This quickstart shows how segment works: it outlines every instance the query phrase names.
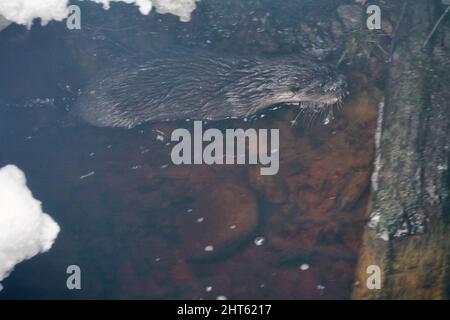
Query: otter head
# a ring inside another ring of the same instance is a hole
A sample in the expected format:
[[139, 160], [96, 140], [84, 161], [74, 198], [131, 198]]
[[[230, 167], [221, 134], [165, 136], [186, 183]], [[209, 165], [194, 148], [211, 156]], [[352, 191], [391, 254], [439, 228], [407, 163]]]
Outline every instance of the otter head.
[[305, 59], [288, 59], [284, 59], [276, 60], [264, 65], [259, 66], [262, 70], [259, 76], [264, 75], [265, 83], [259, 83], [256, 79], [253, 87], [257, 90], [263, 93], [264, 98], [258, 109], [266, 108], [271, 105], [282, 103], [298, 103], [313, 108], [320, 108], [334, 105], [340, 103], [347, 92], [347, 86], [344, 76], [339, 74], [329, 66], [318, 64], [313, 61]]

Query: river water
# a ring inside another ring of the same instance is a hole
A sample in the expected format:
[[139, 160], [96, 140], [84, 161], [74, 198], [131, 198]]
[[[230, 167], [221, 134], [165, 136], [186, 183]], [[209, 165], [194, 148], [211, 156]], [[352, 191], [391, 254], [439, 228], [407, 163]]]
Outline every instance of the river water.
[[[200, 3], [190, 22], [180, 22], [175, 16], [152, 13], [144, 17], [133, 7], [115, 4], [108, 12], [93, 4], [82, 4], [83, 22], [81, 30], [67, 30], [63, 23], [52, 22], [46, 27], [35, 26], [30, 30], [13, 25], [0, 33], [0, 167], [10, 163], [19, 166], [27, 175], [28, 185], [45, 209], [61, 226], [61, 231], [51, 251], [18, 265], [4, 282], [0, 298], [109, 298], [214, 299], [219, 296], [241, 299], [346, 299], [350, 297], [365, 218], [374, 152], [374, 137], [380, 93], [360, 70], [347, 70], [350, 94], [329, 123], [307, 117], [292, 127], [297, 111], [293, 106], [285, 106], [252, 121], [233, 120], [220, 122], [220, 128], [280, 128], [280, 172], [274, 176], [261, 176], [256, 165], [208, 166], [174, 166], [170, 159], [171, 147], [170, 134], [176, 127], [193, 128], [190, 122], [146, 124], [131, 130], [97, 128], [69, 123], [67, 114], [87, 80], [99, 70], [117, 60], [187, 48], [230, 54], [271, 56], [311, 51], [311, 44], [323, 44], [324, 62], [336, 63], [342, 41], [324, 32], [335, 18], [324, 15], [324, 8], [335, 8], [339, 1], [290, 1], [277, 5], [270, 1], [231, 1], [226, 5], [214, 0], [208, 4]], [[75, 264], [82, 269], [82, 291], [71, 291], [66, 288], [66, 267]]]

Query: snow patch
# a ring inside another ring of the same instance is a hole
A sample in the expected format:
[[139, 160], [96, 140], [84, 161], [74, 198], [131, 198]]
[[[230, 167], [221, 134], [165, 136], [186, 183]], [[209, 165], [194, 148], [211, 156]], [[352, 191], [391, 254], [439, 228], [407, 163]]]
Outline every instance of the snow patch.
[[[40, 19], [42, 26], [53, 20], [61, 21], [68, 17], [69, 11], [69, 0], [8, 0], [6, 1], [0, 1], [0, 31], [12, 22], [29, 27], [30, 29], [34, 19]], [[109, 9], [112, 2], [121, 2], [138, 6], [140, 12], [144, 15], [148, 15], [154, 6], [158, 13], [164, 14], [169, 13], [178, 16], [182, 22], [188, 22], [191, 18], [191, 13], [196, 9], [196, 2], [201, 0], [89, 0], [102, 5], [105, 10]]]
[[26, 185], [26, 178], [24, 173], [20, 169], [13, 165], [9, 165], [0, 169], [0, 291], [2, 288], [1, 281], [8, 277], [15, 265], [36, 255], [50, 250], [60, 230], [58, 224], [47, 214], [42, 211], [41, 202], [35, 199]]

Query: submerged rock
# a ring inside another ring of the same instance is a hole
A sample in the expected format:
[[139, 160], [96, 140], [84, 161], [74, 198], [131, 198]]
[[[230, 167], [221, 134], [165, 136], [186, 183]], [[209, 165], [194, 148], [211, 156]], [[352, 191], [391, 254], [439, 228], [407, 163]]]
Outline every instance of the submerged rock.
[[224, 184], [207, 187], [202, 192], [202, 196], [196, 197], [196, 200], [190, 213], [180, 213], [180, 217], [177, 221], [177, 233], [181, 252], [187, 259], [200, 260], [216, 257], [236, 248], [241, 242], [249, 237], [255, 228], [258, 222], [258, 212], [255, 198], [252, 192], [239, 184], [231, 183], [224, 183]]
[[285, 202], [288, 197], [288, 193], [287, 186], [281, 178], [277, 176], [265, 176], [261, 175], [258, 168], [251, 168], [249, 171], [249, 180], [252, 185], [252, 187], [263, 194], [266, 201], [276, 204], [281, 204]]

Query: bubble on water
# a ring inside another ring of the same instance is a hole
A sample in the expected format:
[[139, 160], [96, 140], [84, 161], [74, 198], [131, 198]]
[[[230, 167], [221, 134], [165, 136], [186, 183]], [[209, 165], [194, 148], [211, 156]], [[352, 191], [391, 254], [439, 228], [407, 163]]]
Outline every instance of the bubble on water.
[[95, 173], [95, 171], [92, 171], [88, 173], [79, 177], [80, 180], [82, 180], [94, 175]]
[[218, 296], [217, 296], [216, 300], [227, 300], [227, 297], [222, 295]]
[[198, 218], [197, 221], [198, 223], [202, 223], [204, 220], [204, 218], [202, 217]]
[[263, 237], [258, 237], [254, 239], [254, 244], [257, 246], [262, 246], [265, 242], [265, 238]]
[[229, 227], [231, 230], [236, 229], [237, 226], [235, 225], [230, 225], [230, 227]]
[[205, 289], [206, 292], [211, 292], [213, 288], [212, 286], [207, 286]]
[[300, 266], [300, 270], [305, 271], [309, 269], [310, 268], [308, 264], [303, 264]]
[[205, 247], [204, 250], [204, 251], [209, 252], [210, 252], [214, 251], [214, 247], [211, 245], [209, 245]]
[[190, 213], [194, 211], [192, 210], [194, 209], [190, 208], [185, 211], [188, 213]]

